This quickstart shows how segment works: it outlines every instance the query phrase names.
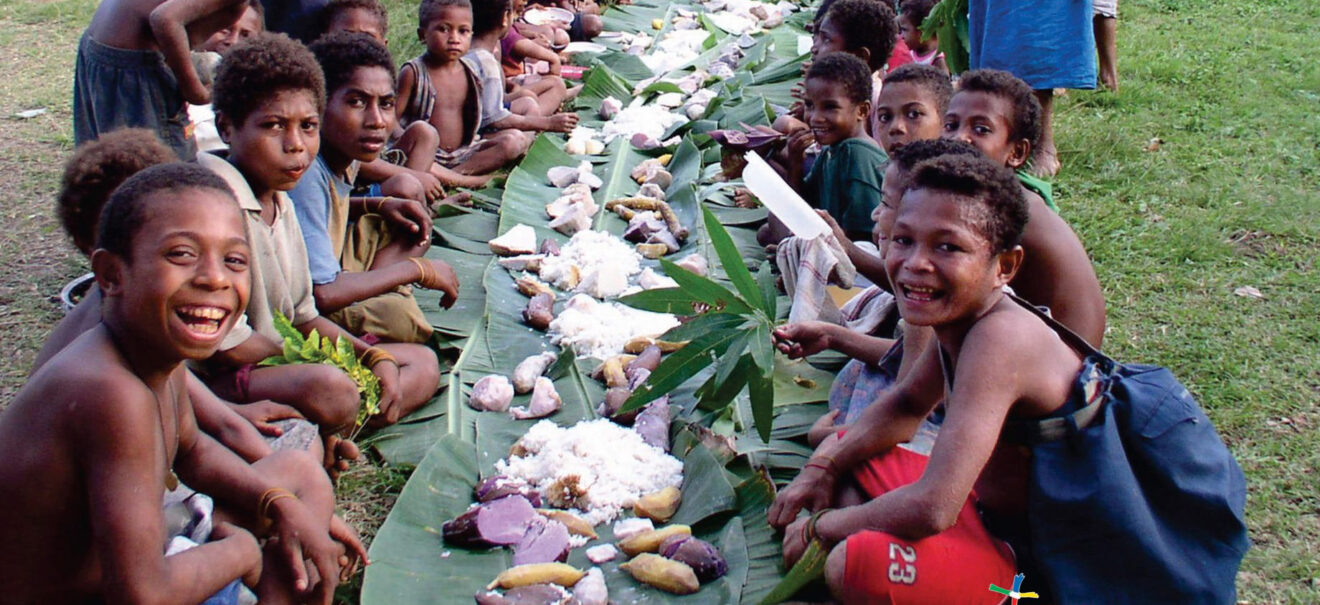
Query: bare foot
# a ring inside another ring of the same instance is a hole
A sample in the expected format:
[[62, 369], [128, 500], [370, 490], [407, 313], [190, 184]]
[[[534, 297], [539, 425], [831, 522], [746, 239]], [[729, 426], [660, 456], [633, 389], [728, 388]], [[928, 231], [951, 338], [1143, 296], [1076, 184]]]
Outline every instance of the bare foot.
[[493, 177], [493, 175], [457, 175], [450, 178], [450, 182], [445, 184], [453, 186], [465, 187], [473, 189], [478, 189], [485, 186]]
[[1118, 76], [1116, 70], [1112, 68], [1110, 69], [1102, 70], [1099, 75], [1100, 82], [1103, 87], [1114, 93], [1118, 93], [1119, 91]]
[[324, 436], [325, 456], [323, 463], [332, 480], [337, 479], [338, 474], [348, 470], [350, 461], [357, 460], [360, 455], [360, 449], [350, 440], [333, 434]]
[[567, 89], [566, 92], [565, 101], [575, 99], [577, 95], [582, 91], [583, 85], [579, 84], [579, 85], [574, 86]]
[[1052, 177], [1056, 175], [1061, 165], [1058, 159], [1057, 150], [1052, 141], [1047, 142], [1043, 142], [1032, 158], [1028, 171], [1037, 177], [1046, 178]]

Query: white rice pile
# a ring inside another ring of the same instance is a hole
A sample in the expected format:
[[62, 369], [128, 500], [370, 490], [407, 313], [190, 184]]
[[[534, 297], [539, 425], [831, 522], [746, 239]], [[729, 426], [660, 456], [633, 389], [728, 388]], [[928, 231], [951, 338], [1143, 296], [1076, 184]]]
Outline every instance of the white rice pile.
[[[546, 257], [539, 271], [539, 277], [562, 289], [588, 293], [597, 298], [616, 297], [629, 287], [628, 280], [641, 271], [641, 257], [630, 244], [615, 236], [604, 231], [586, 230], [577, 232], [562, 248], [560, 254]], [[572, 266], [577, 268], [578, 282], [573, 284], [570, 280]]]
[[679, 325], [677, 318], [672, 314], [651, 312], [635, 309], [618, 303], [598, 301], [586, 295], [578, 294], [569, 300], [562, 311], [550, 324], [548, 332], [552, 343], [571, 348], [578, 357], [592, 357], [603, 360], [622, 353], [625, 345], [636, 337], [656, 337]]
[[608, 522], [616, 518], [623, 510], [631, 507], [638, 497], [672, 486], [679, 487], [682, 482], [682, 462], [659, 449], [644, 443], [638, 434], [607, 419], [580, 422], [570, 428], [562, 428], [547, 419], [535, 424], [519, 441], [528, 454], [496, 462], [496, 473], [522, 479], [534, 486], [546, 496], [556, 482], [568, 476], [576, 476], [578, 486], [586, 492], [584, 509], [574, 511], [593, 525]]
[[642, 104], [643, 97], [638, 97], [627, 107], [623, 109], [601, 128], [601, 135], [607, 143], [620, 136], [630, 138], [634, 135], [640, 133], [657, 140], [673, 125], [686, 121], [684, 117], [662, 106]]

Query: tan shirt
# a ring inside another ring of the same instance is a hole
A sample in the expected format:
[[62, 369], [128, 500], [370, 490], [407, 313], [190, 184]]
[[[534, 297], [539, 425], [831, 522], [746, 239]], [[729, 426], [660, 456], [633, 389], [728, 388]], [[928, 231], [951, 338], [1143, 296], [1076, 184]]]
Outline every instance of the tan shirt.
[[246, 322], [239, 321], [220, 346], [220, 350], [229, 350], [244, 342], [255, 332], [281, 344], [283, 340], [274, 327], [272, 310], [279, 310], [296, 326], [315, 319], [319, 314], [315, 305], [305, 243], [291, 201], [284, 192], [276, 192], [276, 216], [272, 225], [268, 225], [261, 219], [261, 207], [241, 172], [224, 158], [212, 153], [198, 153], [197, 162], [214, 172], [227, 182], [236, 197], [243, 212], [251, 253], [249, 268], [252, 279], [251, 292], [246, 314]]

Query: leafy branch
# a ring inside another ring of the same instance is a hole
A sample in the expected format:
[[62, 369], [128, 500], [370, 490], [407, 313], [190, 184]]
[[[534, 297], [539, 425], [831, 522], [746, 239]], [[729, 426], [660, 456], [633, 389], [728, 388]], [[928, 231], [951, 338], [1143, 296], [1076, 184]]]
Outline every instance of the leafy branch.
[[703, 207], [703, 220], [713, 247], [734, 290], [663, 259], [659, 261], [668, 276], [678, 284], [677, 288], [647, 290], [621, 298], [620, 302], [646, 310], [687, 315], [683, 323], [661, 337], [669, 341], [688, 341], [683, 348], [667, 356], [650, 376], [623, 405], [622, 411], [634, 410], [678, 387], [713, 364], [716, 370], [697, 391], [698, 406], [708, 411], [720, 411], [728, 407], [745, 386], [748, 390], [754, 424], [763, 441], [769, 442], [773, 419], [774, 391], [773, 384], [774, 352], [771, 336], [777, 314], [777, 293], [769, 262], [763, 262], [754, 276], [748, 268], [729, 234], [710, 210]]
[[361, 428], [369, 417], [379, 413], [380, 386], [377, 376], [359, 360], [349, 339], [322, 338], [314, 328], [305, 338], [293, 325], [290, 320], [279, 311], [275, 309], [274, 326], [283, 339], [282, 354], [269, 357], [260, 362], [259, 366], [275, 366], [320, 363], [333, 366], [342, 370], [356, 383], [361, 401], [355, 424], [355, 431]]

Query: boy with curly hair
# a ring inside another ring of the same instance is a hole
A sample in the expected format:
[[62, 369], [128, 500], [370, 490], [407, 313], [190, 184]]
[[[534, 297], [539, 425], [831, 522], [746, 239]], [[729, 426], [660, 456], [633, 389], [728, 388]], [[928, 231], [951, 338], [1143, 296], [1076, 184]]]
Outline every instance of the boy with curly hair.
[[[290, 192], [306, 246], [318, 311], [356, 335], [370, 335], [386, 342], [425, 343], [433, 330], [407, 285], [416, 283], [443, 291], [442, 304], [447, 308], [456, 300], [458, 283], [448, 263], [423, 257], [431, 243], [431, 221], [427, 208], [416, 200], [397, 197], [350, 197], [360, 163], [377, 160], [395, 124], [394, 65], [386, 48], [366, 34], [339, 32], [324, 35], [309, 48], [321, 64], [328, 91], [320, 152], [307, 172]], [[410, 178], [403, 174], [382, 184], [382, 190], [389, 193], [396, 179]]]
[[336, 434], [353, 426], [359, 407], [358, 385], [344, 371], [322, 364], [256, 367], [262, 360], [281, 353], [283, 340], [275, 326], [275, 311], [283, 314], [303, 335], [315, 330], [324, 337], [349, 339], [363, 363], [380, 379], [380, 421], [391, 423], [426, 402], [438, 387], [438, 364], [431, 350], [417, 345], [368, 345], [318, 314], [312, 288], [307, 251], [293, 206], [287, 194], [312, 164], [320, 147], [320, 124], [325, 102], [323, 74], [313, 55], [304, 46], [281, 34], [263, 34], [231, 49], [216, 74], [214, 105], [221, 134], [231, 146], [226, 154], [201, 153], [197, 161], [223, 178], [235, 193], [244, 216], [252, 252], [252, 300], [245, 319], [224, 339], [209, 365], [208, 383], [221, 397], [238, 402], [267, 399], [289, 403], [322, 429], [328, 455], [354, 456], [357, 450], [346, 444], [340, 451]]
[[[156, 165], [129, 178], [111, 197], [101, 219], [92, 263], [103, 299], [100, 323], [71, 343], [31, 377], [0, 419], [0, 451], [10, 462], [0, 472], [0, 524], [10, 546], [0, 554], [0, 574], [10, 603], [144, 602], [197, 603], [222, 591], [231, 596], [239, 581], [254, 588], [264, 602], [311, 600], [328, 604], [344, 566], [366, 553], [353, 531], [333, 524], [334, 495], [329, 481], [311, 457], [293, 451], [272, 455], [250, 465], [198, 429], [187, 389], [184, 362], [211, 356], [248, 303], [250, 250], [235, 200], [224, 182], [195, 164]], [[220, 512], [212, 529], [189, 534], [199, 545], [168, 529], [161, 501], [181, 481], [213, 498]], [[309, 576], [303, 559], [311, 560], [316, 573]]]

